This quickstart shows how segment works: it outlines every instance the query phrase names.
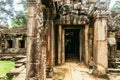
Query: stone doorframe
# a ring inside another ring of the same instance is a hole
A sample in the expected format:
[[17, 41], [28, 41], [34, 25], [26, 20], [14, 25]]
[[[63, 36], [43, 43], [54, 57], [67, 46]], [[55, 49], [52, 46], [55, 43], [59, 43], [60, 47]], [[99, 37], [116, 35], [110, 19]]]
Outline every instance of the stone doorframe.
[[[58, 54], [57, 52], [58, 56], [58, 65], [65, 63], [65, 43], [64, 45], [65, 41], [65, 36], [64, 38], [65, 34], [65, 29], [80, 29], [79, 36], [79, 60], [80, 62], [83, 61], [87, 64], [88, 64], [89, 55], [88, 50], [88, 29], [89, 29], [88, 25], [85, 25], [84, 27], [80, 25], [82, 27], [63, 27], [62, 25], [58, 25]], [[84, 56], [84, 59], [82, 59], [82, 56]]]

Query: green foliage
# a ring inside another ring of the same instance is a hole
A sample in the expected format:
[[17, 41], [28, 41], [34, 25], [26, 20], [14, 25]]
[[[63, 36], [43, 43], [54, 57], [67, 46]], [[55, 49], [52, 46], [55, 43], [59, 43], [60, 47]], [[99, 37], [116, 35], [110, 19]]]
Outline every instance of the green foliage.
[[9, 17], [10, 18], [13, 14], [13, 0], [0, 0], [0, 25], [5, 24], [3, 25], [7, 25], [7, 21]]
[[27, 25], [27, 14], [22, 12], [19, 13], [15, 16], [12, 18], [12, 27], [26, 27]]
[[10, 77], [6, 76], [1, 79], [0, 80], [13, 80], [14, 79], [14, 75], [12, 78], [12, 76]]
[[27, 0], [20, 0], [22, 1], [16, 4], [19, 5], [23, 5], [23, 7], [24, 9], [20, 11], [15, 11], [14, 6], [14, 4], [13, 4], [15, 0], [0, 0], [0, 25], [3, 25], [8, 26], [8, 20], [11, 21], [12, 21], [12, 26], [15, 27], [20, 27], [27, 26], [27, 14], [26, 16], [27, 12]]
[[14, 62], [8, 61], [0, 61], [0, 77], [4, 77], [6, 74], [8, 72], [12, 69], [14, 68], [15, 64]]
[[119, 0], [115, 2], [115, 4], [111, 10], [116, 12], [120, 12], [120, 0]]
[[120, 8], [112, 8], [112, 11], [119, 12], [120, 12]]
[[20, 5], [22, 4], [24, 8], [24, 10], [20, 11], [16, 11], [16, 15], [11, 19], [12, 23], [12, 27], [27, 27], [27, 0], [20, 0], [22, 1], [17, 4]]
[[17, 4], [22, 4], [24, 8], [24, 11], [27, 11], [27, 0], [21, 0], [21, 2]]

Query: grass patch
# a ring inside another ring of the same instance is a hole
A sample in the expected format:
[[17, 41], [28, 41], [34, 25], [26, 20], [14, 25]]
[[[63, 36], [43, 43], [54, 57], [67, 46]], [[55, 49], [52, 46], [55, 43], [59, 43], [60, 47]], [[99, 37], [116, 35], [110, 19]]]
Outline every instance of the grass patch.
[[0, 61], [0, 77], [4, 77], [6, 74], [7, 73], [12, 69], [15, 67], [15, 62], [9, 61]]

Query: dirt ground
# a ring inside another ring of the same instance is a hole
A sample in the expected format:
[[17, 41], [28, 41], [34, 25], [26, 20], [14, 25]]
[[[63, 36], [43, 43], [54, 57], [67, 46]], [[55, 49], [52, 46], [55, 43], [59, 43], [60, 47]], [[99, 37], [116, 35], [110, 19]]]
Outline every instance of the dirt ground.
[[120, 74], [114, 74], [108, 73], [110, 74], [100, 76], [96, 76], [92, 74], [92, 70], [88, 69], [83, 63], [75, 62], [66, 62], [66, 63], [60, 66], [55, 66], [54, 69], [54, 74], [52, 78], [53, 79], [51, 79], [50, 78], [46, 80], [50, 80], [120, 80]]

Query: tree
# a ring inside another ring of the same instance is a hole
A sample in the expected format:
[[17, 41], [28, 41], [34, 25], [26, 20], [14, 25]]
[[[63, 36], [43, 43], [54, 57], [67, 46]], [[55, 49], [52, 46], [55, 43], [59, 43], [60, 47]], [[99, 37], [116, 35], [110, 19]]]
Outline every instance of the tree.
[[24, 12], [27, 12], [27, 7], [28, 9], [27, 4], [27, 0], [21, 0], [21, 2], [17, 3], [21, 5], [22, 4], [24, 8]]
[[23, 5], [24, 9], [20, 11], [15, 11], [15, 15], [12, 19], [12, 27], [26, 27], [27, 25], [27, 0], [20, 0], [22, 1], [17, 4], [19, 5]]
[[19, 12], [17, 15], [12, 18], [12, 27], [26, 27], [27, 25], [27, 14], [22, 12]]
[[0, 25], [8, 25], [8, 24], [7, 20], [13, 16], [14, 9], [13, 8], [13, 0], [0, 0]]
[[111, 10], [116, 12], [120, 12], [120, 0], [119, 0], [117, 1], [116, 1], [112, 9]]

